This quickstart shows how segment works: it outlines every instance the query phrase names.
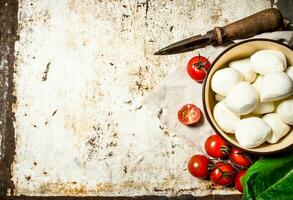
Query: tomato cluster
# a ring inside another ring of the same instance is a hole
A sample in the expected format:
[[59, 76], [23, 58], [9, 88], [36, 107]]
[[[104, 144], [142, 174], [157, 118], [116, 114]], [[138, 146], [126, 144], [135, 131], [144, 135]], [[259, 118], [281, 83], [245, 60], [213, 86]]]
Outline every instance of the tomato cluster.
[[241, 179], [245, 173], [247, 168], [252, 164], [251, 158], [246, 153], [239, 149], [229, 146], [220, 136], [216, 135], [212, 135], [208, 137], [205, 143], [205, 150], [208, 155], [213, 158], [208, 158], [207, 156], [198, 154], [192, 156], [188, 163], [188, 169], [190, 173], [194, 176], [198, 178], [204, 179], [209, 177], [212, 182], [216, 184], [226, 186], [234, 184], [235, 188], [241, 192], [243, 192], [242, 184], [241, 183]]
[[[188, 170], [193, 176], [198, 178], [203, 179], [209, 178], [213, 183], [220, 185], [226, 186], [234, 184], [235, 188], [241, 192], [243, 191], [241, 179], [245, 173], [247, 168], [252, 164], [250, 157], [245, 153], [239, 149], [229, 146], [220, 136], [216, 135], [212, 135], [208, 137], [205, 143], [205, 150], [210, 158], [205, 155], [195, 154], [197, 155], [192, 156], [188, 163]], [[199, 83], [203, 82], [211, 66], [211, 65], [207, 58], [199, 54], [188, 61], [187, 67], [187, 72], [191, 78]], [[196, 105], [192, 104], [185, 104], [178, 112], [178, 118], [181, 123], [185, 125], [192, 125], [197, 124], [200, 120], [202, 115], [200, 109]]]

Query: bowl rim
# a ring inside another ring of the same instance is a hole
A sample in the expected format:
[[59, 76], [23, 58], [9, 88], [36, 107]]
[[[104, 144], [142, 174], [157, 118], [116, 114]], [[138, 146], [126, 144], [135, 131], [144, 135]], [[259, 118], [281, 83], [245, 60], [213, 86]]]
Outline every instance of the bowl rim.
[[[247, 149], [232, 143], [226, 139], [213, 123], [209, 115], [208, 114], [206, 103], [205, 92], [207, 84], [207, 78], [210, 74], [211, 69], [206, 73], [206, 77], [203, 84], [202, 91], [202, 100], [204, 112], [206, 118], [213, 129], [217, 135], [218, 135], [226, 142], [230, 145], [237, 148], [249, 153], [257, 155], [270, 155], [275, 154], [286, 151], [287, 150], [292, 147], [293, 147], [293, 143], [287, 146], [280, 149], [274, 150], [272, 151], [260, 152]], [[214, 66], [217, 61], [227, 52], [234, 48], [235, 47], [245, 43], [256, 41], [265, 41], [275, 43], [286, 47], [293, 51], [293, 47], [290, 46], [286, 44], [276, 40], [264, 38], [254, 38], [252, 39], [247, 39], [243, 41], [238, 42], [228, 47], [221, 52], [214, 60], [211, 65], [210, 69]]]

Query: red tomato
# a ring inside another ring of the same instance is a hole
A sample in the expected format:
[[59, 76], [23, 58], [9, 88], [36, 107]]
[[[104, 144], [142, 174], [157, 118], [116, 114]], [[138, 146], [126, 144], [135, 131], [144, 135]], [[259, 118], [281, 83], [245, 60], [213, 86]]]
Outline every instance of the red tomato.
[[201, 116], [201, 112], [199, 108], [196, 106], [192, 104], [185, 104], [178, 112], [178, 118], [180, 122], [186, 125], [191, 125], [196, 123], [200, 120]]
[[228, 145], [220, 136], [216, 135], [212, 135], [208, 137], [205, 143], [205, 151], [206, 151], [208, 155], [214, 158], [224, 158], [228, 155], [229, 149]]
[[229, 156], [231, 161], [237, 165], [244, 167], [249, 167], [252, 163], [250, 157], [245, 153], [239, 149], [232, 147], [234, 148], [231, 148]]
[[231, 184], [232, 182], [233, 184], [235, 174], [235, 170], [232, 166], [231, 164], [225, 163], [220, 161], [215, 164], [215, 168], [211, 171], [210, 176], [211, 179], [213, 183], [220, 185], [226, 186]]
[[209, 160], [206, 156], [202, 155], [195, 155], [189, 160], [188, 165], [188, 169], [190, 173], [191, 174], [196, 177], [198, 178], [202, 178], [202, 179], [208, 176], [208, 172]]
[[245, 175], [246, 171], [247, 170], [241, 170], [236, 174], [235, 181], [235, 188], [242, 193], [243, 191], [243, 189], [241, 181], [242, 177]]
[[200, 83], [202, 83], [204, 79], [206, 76], [207, 72], [210, 68], [211, 65], [207, 58], [204, 57], [199, 54], [196, 56], [189, 60], [188, 64], [187, 65], [187, 71], [190, 77], [196, 81]]

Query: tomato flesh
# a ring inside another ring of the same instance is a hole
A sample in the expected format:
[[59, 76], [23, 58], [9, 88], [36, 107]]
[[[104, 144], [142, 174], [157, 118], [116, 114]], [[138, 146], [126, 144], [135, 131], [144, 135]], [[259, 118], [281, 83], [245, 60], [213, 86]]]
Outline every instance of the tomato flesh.
[[196, 123], [200, 120], [201, 116], [201, 112], [199, 108], [193, 104], [185, 104], [178, 112], [178, 118], [180, 122], [186, 125], [191, 125]]
[[188, 165], [188, 169], [191, 175], [193, 175], [195, 177], [203, 179], [204, 178], [208, 176], [208, 172], [209, 160], [206, 156], [202, 155], [195, 155], [189, 160]]
[[229, 156], [231, 161], [232, 162], [237, 165], [243, 167], [247, 167], [251, 166], [252, 163], [250, 157], [245, 153], [241, 150], [233, 147], [234, 148], [231, 148]]
[[219, 161], [221, 162], [217, 162], [214, 169], [211, 171], [210, 176], [211, 179], [213, 183], [220, 185], [226, 186], [231, 184], [232, 183], [233, 183], [235, 175], [235, 170], [232, 166], [231, 164], [226, 163]]
[[241, 170], [236, 174], [235, 181], [235, 187], [238, 191], [242, 193], [243, 191], [243, 187], [241, 181], [243, 176], [245, 175], [246, 171], [247, 170]]
[[211, 65], [207, 58], [203, 57], [205, 56], [198, 55], [190, 59], [187, 65], [187, 71], [190, 77], [194, 80], [200, 83], [202, 83], [204, 79], [206, 76], [207, 72], [210, 68]]
[[213, 157], [214, 158], [226, 158], [228, 154], [229, 149], [228, 145], [220, 136], [216, 135], [212, 135], [208, 137], [205, 143], [205, 150], [209, 156]]

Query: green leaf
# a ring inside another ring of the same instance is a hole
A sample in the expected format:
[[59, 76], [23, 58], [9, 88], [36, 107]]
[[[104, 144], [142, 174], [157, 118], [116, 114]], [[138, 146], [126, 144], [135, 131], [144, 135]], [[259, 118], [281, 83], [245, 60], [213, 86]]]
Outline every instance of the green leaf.
[[244, 187], [243, 199], [251, 200], [255, 199], [260, 200], [265, 199], [269, 199], [280, 200], [286, 200], [293, 199], [292, 195], [293, 193], [293, 157], [293, 152], [291, 151], [286, 154], [267, 158], [263, 158], [259, 160], [249, 168], [242, 180]]
[[293, 180], [293, 170], [292, 170], [288, 173], [281, 179], [273, 185], [267, 189], [262, 193], [259, 195], [258, 199], [264, 200], [271, 199], [285, 199], [289, 200], [290, 198], [293, 199], [293, 184], [292, 186]]

